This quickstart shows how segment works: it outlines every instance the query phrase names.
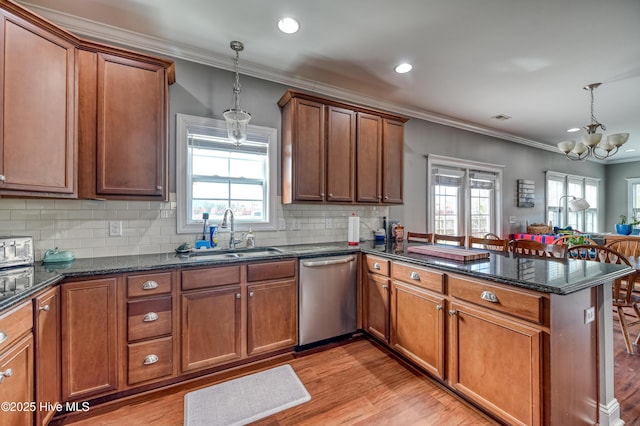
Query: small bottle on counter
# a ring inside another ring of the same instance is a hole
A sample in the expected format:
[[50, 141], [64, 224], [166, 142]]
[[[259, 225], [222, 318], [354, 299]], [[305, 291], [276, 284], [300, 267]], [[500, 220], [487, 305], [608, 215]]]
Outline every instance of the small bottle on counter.
[[249, 230], [246, 234], [245, 237], [245, 244], [247, 248], [251, 248], [255, 247], [255, 237], [250, 227]]

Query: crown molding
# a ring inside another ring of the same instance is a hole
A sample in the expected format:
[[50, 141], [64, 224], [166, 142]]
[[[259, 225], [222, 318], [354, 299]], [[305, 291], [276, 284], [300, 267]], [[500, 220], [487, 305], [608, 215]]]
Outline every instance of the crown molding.
[[[232, 63], [227, 56], [221, 56], [209, 50], [196, 48], [190, 45], [178, 44], [165, 39], [149, 36], [71, 15], [25, 2], [18, 2], [23, 6], [71, 32], [79, 36], [94, 39], [128, 48], [141, 50], [155, 54], [164, 55], [221, 69], [233, 71]], [[297, 76], [284, 74], [280, 71], [263, 67], [253, 66], [243, 60], [244, 66], [240, 67], [241, 74], [344, 100], [431, 122], [513, 142], [562, 155], [555, 146], [467, 122], [451, 117], [429, 111], [411, 108], [374, 99], [343, 88], [324, 84]], [[616, 161], [595, 161], [607, 164], [638, 161], [638, 158]]]

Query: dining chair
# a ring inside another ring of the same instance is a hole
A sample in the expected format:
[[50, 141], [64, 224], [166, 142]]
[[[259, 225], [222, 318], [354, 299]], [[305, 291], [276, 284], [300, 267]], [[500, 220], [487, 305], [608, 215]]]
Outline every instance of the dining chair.
[[[613, 291], [612, 304], [618, 316], [627, 352], [631, 354], [634, 353], [628, 326], [640, 322], [640, 297], [633, 293], [633, 285], [628, 285], [638, 278], [638, 272], [635, 270], [627, 276], [615, 280], [613, 286]], [[625, 265], [633, 267], [631, 263], [625, 255], [607, 246], [591, 245], [578, 245], [568, 248], [567, 258], [571, 259], [577, 259]], [[631, 308], [636, 317], [633, 323], [629, 324], [625, 315], [625, 308]], [[640, 333], [635, 339], [634, 344], [637, 345], [640, 338]]]
[[552, 244], [569, 245], [573, 241], [579, 241], [580, 243], [575, 245], [589, 244], [590, 245], [599, 245], [595, 241], [588, 237], [581, 235], [562, 235], [553, 240]]
[[509, 240], [503, 239], [489, 238], [485, 238], [469, 236], [467, 240], [467, 248], [482, 248], [487, 250], [500, 251], [504, 252], [508, 251], [509, 245]]
[[429, 233], [425, 233], [407, 232], [406, 237], [408, 242], [411, 241], [417, 241], [429, 243], [433, 242], [433, 234]]
[[500, 239], [502, 238], [498, 235], [494, 233], [486, 233], [484, 236], [484, 238], [489, 239]]
[[440, 244], [445, 244], [463, 246], [465, 245], [466, 236], [458, 236], [439, 234], [433, 233], [433, 243]]
[[562, 244], [547, 244], [531, 240], [513, 240], [511, 244], [512, 251], [516, 254], [529, 255], [534, 256], [556, 258], [566, 258], [567, 246]]
[[625, 238], [621, 239], [617, 239], [604, 245], [619, 252], [628, 257], [640, 257], [640, 238]]

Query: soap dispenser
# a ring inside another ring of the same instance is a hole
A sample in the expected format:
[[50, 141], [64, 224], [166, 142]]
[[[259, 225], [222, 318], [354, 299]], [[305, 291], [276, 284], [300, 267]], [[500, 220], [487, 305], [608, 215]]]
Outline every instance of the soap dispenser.
[[255, 247], [255, 237], [250, 227], [249, 230], [245, 235], [245, 244], [247, 248], [251, 248]]

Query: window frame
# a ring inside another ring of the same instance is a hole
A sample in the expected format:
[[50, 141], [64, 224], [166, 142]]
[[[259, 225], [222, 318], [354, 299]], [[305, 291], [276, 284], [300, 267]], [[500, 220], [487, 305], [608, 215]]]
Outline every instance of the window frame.
[[[636, 199], [634, 190], [636, 187], [640, 187], [640, 177], [636, 177], [632, 178], [626, 178], [628, 187], [628, 191], [627, 204], [628, 204], [627, 211], [627, 216], [630, 222], [632, 222], [634, 218], [640, 219], [640, 196]], [[634, 209], [636, 211], [634, 214]]]
[[502, 206], [503, 202], [502, 189], [503, 173], [504, 165], [493, 164], [430, 154], [425, 157], [427, 157], [427, 232], [434, 232], [435, 228], [435, 210], [433, 178], [433, 169], [440, 168], [454, 168], [464, 170], [463, 182], [462, 186], [464, 190], [459, 201], [459, 208], [461, 212], [463, 223], [458, 227], [461, 233], [457, 235], [471, 235], [472, 227], [472, 214], [471, 187], [472, 173], [489, 173], [495, 175], [495, 182], [493, 206], [495, 213], [492, 215], [490, 228], [492, 233], [502, 234], [501, 223], [502, 225]]
[[[202, 232], [202, 220], [195, 222], [189, 220], [190, 215], [188, 211], [188, 199], [191, 195], [190, 186], [191, 180], [188, 175], [188, 132], [190, 128], [207, 127], [220, 131], [226, 132], [226, 121], [207, 117], [203, 117], [177, 113], [176, 118], [176, 218], [178, 234], [196, 234]], [[246, 230], [250, 228], [254, 231], [265, 230], [276, 230], [278, 222], [277, 213], [277, 129], [253, 125], [248, 125], [248, 140], [258, 140], [267, 142], [267, 160], [265, 209], [266, 221], [255, 222], [241, 221], [236, 222], [236, 230]]]
[[[585, 233], [599, 233], [599, 216], [601, 212], [600, 205], [600, 179], [591, 177], [564, 173], [552, 171], [545, 171], [545, 210], [547, 222], [551, 220], [553, 225], [562, 228], [568, 226], [570, 217], [576, 218], [572, 222], [577, 223], [573, 228]], [[596, 187], [596, 205], [591, 203], [588, 209], [578, 212], [570, 212], [568, 208], [568, 202], [571, 196], [578, 198], [586, 197], [587, 193], [586, 189], [588, 185]], [[564, 196], [560, 206], [556, 206], [558, 200], [554, 200], [553, 207], [560, 209], [558, 216], [561, 222], [556, 224], [550, 217], [550, 206], [549, 181], [563, 181], [563, 191], [561, 197]], [[581, 187], [580, 194], [569, 193], [569, 184], [575, 185], [577, 182], [581, 182]], [[593, 222], [594, 230], [587, 230], [585, 225], [589, 222]], [[587, 213], [592, 217], [587, 221]]]

